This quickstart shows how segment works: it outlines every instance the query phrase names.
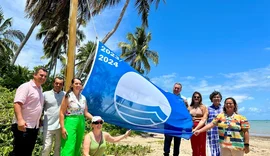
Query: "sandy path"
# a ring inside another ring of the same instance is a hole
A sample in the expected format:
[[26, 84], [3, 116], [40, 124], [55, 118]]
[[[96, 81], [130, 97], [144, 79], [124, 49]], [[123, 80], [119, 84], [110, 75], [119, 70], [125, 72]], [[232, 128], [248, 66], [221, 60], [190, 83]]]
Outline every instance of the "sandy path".
[[[128, 139], [122, 140], [120, 144], [124, 144], [135, 145], [139, 144], [145, 146], [150, 146], [152, 151], [151, 153], [147, 154], [147, 156], [162, 156], [163, 154], [163, 142], [164, 136], [160, 134], [158, 134], [153, 137], [143, 137], [139, 136], [131, 137], [126, 138]], [[250, 153], [246, 154], [248, 156], [270, 156], [270, 137], [251, 137], [250, 140]], [[181, 150], [180, 155], [183, 156], [191, 156], [192, 154], [192, 152], [189, 140], [182, 139], [181, 143], [180, 152]], [[172, 146], [171, 149], [171, 151], [173, 151]]]

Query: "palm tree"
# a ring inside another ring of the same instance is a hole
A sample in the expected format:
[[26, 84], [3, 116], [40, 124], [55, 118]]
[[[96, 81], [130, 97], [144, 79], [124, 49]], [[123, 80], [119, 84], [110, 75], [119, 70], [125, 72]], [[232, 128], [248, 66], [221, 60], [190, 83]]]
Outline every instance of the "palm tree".
[[[135, 5], [138, 11], [138, 14], [142, 16], [141, 18], [142, 20], [142, 24], [144, 27], [148, 27], [148, 16], [150, 9], [150, 5], [155, 1], [156, 5], [156, 10], [158, 6], [160, 1], [160, 0], [136, 0]], [[95, 15], [99, 13], [104, 9], [107, 7], [115, 6], [115, 5], [119, 4], [120, 0], [102, 0], [100, 1], [91, 1], [91, 7], [93, 10], [92, 14]], [[102, 43], [104, 43], [105, 44], [110, 37], [115, 33], [119, 26], [121, 22], [126, 10], [128, 5], [129, 5], [130, 0], [126, 0], [126, 1], [119, 16], [115, 25], [111, 31], [107, 33], [103, 39], [102, 38]], [[80, 77], [84, 71], [87, 65], [88, 67], [91, 61], [92, 62], [94, 55], [94, 53], [92, 53], [88, 58], [85, 64], [85, 66], [82, 70], [78, 72], [77, 76]], [[167, 1], [163, 0], [164, 3], [167, 3], [165, 2]]]
[[[46, 21], [48, 19], [58, 19], [56, 18], [62, 19], [62, 18], [67, 11], [69, 12], [69, 4], [70, 0], [26, 0], [26, 4], [25, 11], [27, 13], [27, 17], [32, 19], [32, 24], [25, 38], [22, 42], [19, 47], [16, 51], [11, 63], [12, 64], [16, 63], [17, 58], [21, 51], [24, 46], [30, 37], [32, 33], [36, 26], [38, 26], [42, 21]], [[90, 19], [89, 13], [90, 15], [89, 9], [88, 9], [86, 4], [86, 0], [79, 0], [78, 15], [78, 27], [79, 29], [80, 25], [85, 24], [84, 22]], [[52, 14], [48, 13], [50, 12], [54, 13]]]
[[[45, 55], [41, 58], [45, 58], [50, 60], [46, 66], [49, 67], [49, 74], [47, 75], [50, 75], [52, 68], [56, 69], [56, 63], [59, 58], [62, 63], [62, 67], [65, 67], [66, 63], [66, 60], [64, 56], [66, 53], [68, 38], [68, 27], [69, 9], [63, 9], [64, 12], [61, 13], [61, 16], [55, 16], [54, 18], [54, 13], [50, 11], [46, 14], [50, 17], [45, 20], [41, 22], [41, 27], [37, 35], [36, 34], [36, 38], [40, 40], [44, 37], [43, 41], [44, 47], [44, 53]], [[77, 29], [77, 45], [79, 45], [82, 40], [86, 38], [84, 34], [81, 30]], [[82, 25], [85, 23], [83, 19], [79, 19]], [[69, 8], [69, 5], [64, 6], [68, 8]], [[55, 69], [54, 71], [54, 76], [55, 74]]]
[[[82, 46], [78, 49], [78, 54], [76, 55], [76, 59], [77, 63], [74, 65], [77, 66], [77, 71], [82, 71], [85, 65], [85, 61], [86, 62], [88, 57], [90, 54], [94, 54], [94, 51], [96, 47], [96, 44], [94, 42], [90, 41], [87, 42], [87, 43]], [[89, 73], [90, 71], [91, 64], [87, 66], [85, 71], [83, 72], [85, 73]], [[87, 74], [83, 74], [83, 78], [81, 79], [84, 79], [85, 78]]]
[[22, 41], [23, 40], [25, 36], [24, 35], [21, 31], [17, 30], [13, 30], [9, 28], [12, 26], [12, 18], [5, 19], [4, 16], [4, 15], [2, 10], [0, 6], [0, 59], [1, 61], [0, 66], [2, 67], [6, 64], [10, 63], [11, 59], [14, 55], [13, 51], [17, 49], [18, 47], [18, 46], [14, 40], [15, 39], [19, 39], [17, 40]]
[[128, 39], [130, 43], [120, 42], [118, 46], [122, 48], [122, 53], [120, 57], [123, 58], [126, 62], [130, 62], [130, 65], [141, 74], [145, 74], [145, 70], [147, 75], [148, 74], [151, 68], [149, 61], [150, 60], [156, 65], [158, 64], [159, 58], [158, 53], [149, 49], [149, 43], [151, 40], [151, 33], [146, 34], [145, 29], [144, 27], [137, 27], [136, 30], [135, 34], [129, 33], [127, 35], [127, 39]]
[[26, 36], [16, 51], [14, 56], [12, 59], [11, 64], [14, 65], [16, 61], [18, 56], [19, 56], [20, 52], [30, 37], [35, 27], [40, 23], [46, 12], [49, 8], [52, 2], [52, 0], [48, 0], [38, 1], [27, 0], [26, 3], [25, 11], [29, 14], [28, 15], [27, 17], [32, 19], [32, 24], [29, 30], [26, 35]]

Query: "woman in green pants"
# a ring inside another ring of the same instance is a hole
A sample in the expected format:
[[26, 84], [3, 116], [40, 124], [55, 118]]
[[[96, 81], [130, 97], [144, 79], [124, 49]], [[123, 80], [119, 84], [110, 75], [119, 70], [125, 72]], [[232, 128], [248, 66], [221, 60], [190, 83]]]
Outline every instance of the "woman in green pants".
[[85, 126], [85, 117], [91, 120], [92, 119], [92, 115], [88, 112], [86, 98], [81, 94], [82, 86], [81, 80], [77, 78], [73, 78], [72, 80], [72, 84], [69, 91], [66, 94], [62, 101], [61, 107], [60, 110], [60, 123], [62, 136], [61, 145], [61, 156], [80, 156], [81, 154], [81, 146], [84, 134]]

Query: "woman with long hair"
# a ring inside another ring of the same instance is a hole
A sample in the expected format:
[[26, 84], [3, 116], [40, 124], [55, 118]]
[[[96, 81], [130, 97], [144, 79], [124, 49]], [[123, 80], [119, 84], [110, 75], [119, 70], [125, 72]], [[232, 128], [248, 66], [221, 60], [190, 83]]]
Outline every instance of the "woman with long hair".
[[84, 134], [85, 126], [85, 117], [91, 120], [92, 116], [88, 111], [86, 98], [81, 94], [82, 86], [82, 81], [78, 78], [73, 78], [72, 80], [72, 84], [69, 91], [66, 94], [62, 101], [60, 111], [60, 124], [62, 136], [61, 145], [61, 156], [80, 156], [81, 154], [81, 146]]
[[[199, 92], [195, 91], [192, 96], [192, 100], [190, 105], [188, 109], [192, 117], [193, 121], [193, 131], [195, 131], [199, 129], [205, 125], [208, 115], [208, 110], [206, 106], [202, 103], [202, 96]], [[193, 135], [191, 138], [192, 154], [194, 156], [206, 156], [206, 132], [204, 132], [197, 136]]]

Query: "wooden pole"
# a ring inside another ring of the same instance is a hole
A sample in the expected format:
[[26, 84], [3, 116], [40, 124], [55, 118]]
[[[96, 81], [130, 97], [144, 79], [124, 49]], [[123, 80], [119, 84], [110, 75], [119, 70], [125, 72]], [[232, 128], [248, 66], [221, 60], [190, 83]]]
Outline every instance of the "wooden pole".
[[67, 63], [66, 71], [66, 75], [65, 90], [67, 91], [71, 85], [71, 81], [74, 76], [75, 53], [76, 43], [76, 34], [77, 16], [78, 4], [78, 0], [70, 0], [70, 5], [69, 22], [69, 28], [68, 32], [69, 36], [68, 43]]

